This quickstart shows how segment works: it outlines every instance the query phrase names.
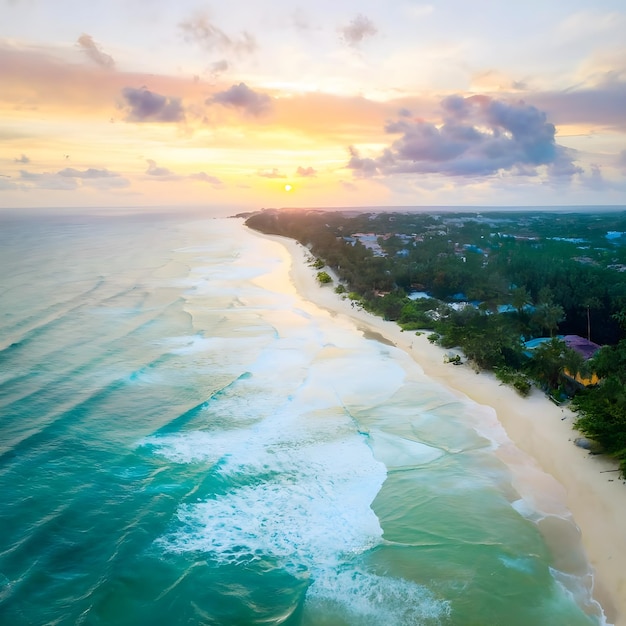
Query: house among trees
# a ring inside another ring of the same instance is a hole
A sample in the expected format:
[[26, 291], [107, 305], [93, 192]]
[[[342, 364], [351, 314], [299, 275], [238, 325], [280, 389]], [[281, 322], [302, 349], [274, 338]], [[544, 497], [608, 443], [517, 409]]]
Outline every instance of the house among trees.
[[[583, 337], [576, 335], [564, 335], [562, 340], [569, 348], [580, 354], [585, 362], [592, 358], [601, 346]], [[594, 385], [599, 382], [599, 378], [595, 372], [591, 372], [587, 374], [577, 372], [573, 377], [565, 368], [564, 373], [578, 383], [586, 387], [590, 385]]]
[[[536, 338], [525, 342], [524, 354], [535, 361], [535, 374], [540, 378], [546, 378], [551, 381], [551, 387], [556, 388], [558, 380], [562, 374], [568, 382], [574, 383], [580, 387], [586, 387], [597, 384], [600, 380], [595, 372], [590, 372], [585, 365], [596, 353], [602, 347], [587, 339], [577, 335], [559, 335], [555, 337], [546, 337]], [[539, 372], [543, 372], [542, 376]]]

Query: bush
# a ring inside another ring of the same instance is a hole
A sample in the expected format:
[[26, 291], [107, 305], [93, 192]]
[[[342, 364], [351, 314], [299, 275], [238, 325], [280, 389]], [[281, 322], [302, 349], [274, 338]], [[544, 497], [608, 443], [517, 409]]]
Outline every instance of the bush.
[[495, 368], [494, 371], [497, 379], [503, 383], [514, 387], [518, 393], [524, 397], [528, 396], [532, 388], [532, 384], [529, 378], [521, 372], [509, 367], [504, 366]]
[[[401, 329], [405, 331], [418, 330], [427, 328], [433, 324], [428, 320], [422, 321], [400, 322], [399, 325]], [[417, 335], [422, 334], [420, 333], [416, 333]]]
[[322, 284], [327, 284], [332, 282], [332, 278], [331, 277], [328, 273], [324, 271], [321, 271], [317, 273], [317, 280]]

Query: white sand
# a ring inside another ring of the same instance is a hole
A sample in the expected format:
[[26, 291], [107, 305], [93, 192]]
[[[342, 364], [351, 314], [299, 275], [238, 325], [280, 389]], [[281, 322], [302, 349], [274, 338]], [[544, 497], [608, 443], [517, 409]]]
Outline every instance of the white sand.
[[[549, 513], [552, 507], [569, 509], [580, 532], [586, 556], [594, 571], [594, 598], [601, 604], [609, 622], [617, 626], [626, 626], [626, 567], [623, 561], [626, 557], [626, 487], [615, 470], [617, 465], [609, 459], [592, 455], [574, 445], [573, 440], [581, 434], [572, 427], [573, 415], [569, 410], [555, 406], [539, 390], [524, 399], [511, 388], [504, 386], [490, 373], [477, 373], [467, 365], [455, 366], [443, 362], [446, 351], [429, 343], [425, 335], [418, 336], [413, 332], [403, 332], [398, 325], [351, 306], [351, 302], [334, 293], [334, 285], [320, 286], [316, 279], [316, 271], [308, 265], [309, 252], [298, 243], [284, 237], [269, 237], [285, 245], [292, 258], [291, 276], [298, 294], [334, 315], [349, 317], [359, 329], [378, 334], [412, 356], [430, 378], [443, 384], [454, 393], [466, 396], [480, 404], [492, 407], [513, 444], [500, 448], [500, 457], [513, 468], [521, 456], [519, 450], [534, 459], [538, 465], [536, 478], [524, 468], [524, 484], [515, 485], [526, 498], [533, 496], [533, 480], [541, 481], [541, 501], [535, 501], [538, 509]], [[546, 474], [555, 479], [546, 485]], [[561, 530], [552, 529], [553, 538]]]

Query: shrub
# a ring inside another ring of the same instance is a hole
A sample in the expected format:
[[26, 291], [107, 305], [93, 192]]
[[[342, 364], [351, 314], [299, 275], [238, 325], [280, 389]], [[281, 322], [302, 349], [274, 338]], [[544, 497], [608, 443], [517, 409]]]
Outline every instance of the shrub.
[[332, 278], [331, 277], [328, 273], [324, 271], [321, 271], [317, 273], [317, 280], [322, 284], [327, 284], [332, 282]]
[[518, 393], [524, 397], [528, 396], [532, 388], [531, 380], [521, 372], [509, 367], [503, 366], [501, 367], [493, 368], [497, 379], [503, 383], [512, 386]]

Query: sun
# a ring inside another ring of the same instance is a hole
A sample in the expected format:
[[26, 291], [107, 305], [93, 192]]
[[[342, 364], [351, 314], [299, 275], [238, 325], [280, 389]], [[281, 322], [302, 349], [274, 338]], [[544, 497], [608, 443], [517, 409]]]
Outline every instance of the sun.
[[290, 192], [292, 189], [292, 185], [288, 184], [287, 183], [284, 187], [284, 188], [286, 192]]

